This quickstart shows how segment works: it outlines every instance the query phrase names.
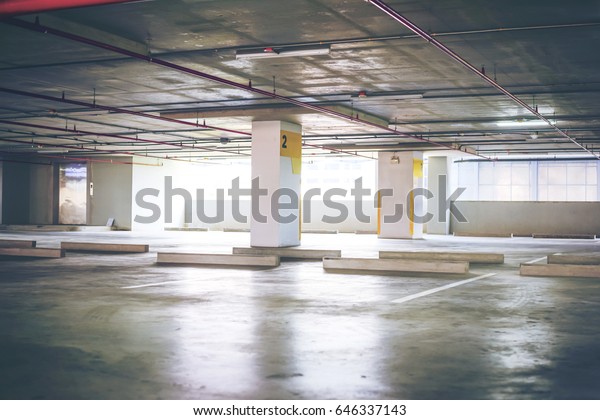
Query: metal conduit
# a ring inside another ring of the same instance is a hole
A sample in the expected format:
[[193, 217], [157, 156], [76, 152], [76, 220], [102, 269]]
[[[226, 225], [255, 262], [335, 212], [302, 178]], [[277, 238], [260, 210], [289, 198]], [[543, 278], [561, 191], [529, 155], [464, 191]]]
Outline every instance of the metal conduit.
[[600, 159], [600, 156], [596, 154], [580, 143], [574, 138], [558, 127], [547, 118], [532, 107], [500, 85], [497, 82], [475, 67], [458, 54], [437, 40], [432, 36], [403, 16], [381, 0], [363, 0], [373, 5], [416, 34], [431, 44], [481, 78], [522, 107], [541, 120], [545, 122], [563, 137], [569, 140], [575, 144], [580, 148], [593, 155], [595, 158]]
[[[142, 166], [162, 166], [158, 164], [154, 164], [139, 162], [132, 162], [122, 161], [110, 159], [102, 159], [83, 157], [79, 157], [52, 155], [48, 155], [44, 158], [52, 158], [56, 159], [77, 161], [92, 162], [115, 164], [129, 165]], [[53, 164], [50, 162], [40, 162], [0, 158], [0, 162], [7, 162], [22, 163], [34, 165], [42, 165], [49, 166]], [[23, 156], [28, 156], [24, 153], [17, 153], [2, 151], [0, 151], [0, 156], [4, 155]]]
[[[218, 83], [299, 106], [305, 108], [310, 109], [323, 114], [355, 123], [380, 129], [387, 132], [393, 133], [405, 138], [410, 138], [439, 147], [452, 150], [458, 150], [453, 147], [439, 143], [396, 130], [387, 126], [363, 120], [356, 117], [284, 96], [279, 94], [252, 87], [249, 83], [248, 85], [240, 83], [163, 60], [142, 54], [112, 45], [41, 25], [38, 21], [32, 23], [12, 18], [8, 18], [3, 21], [15, 26], [34, 31], [46, 33], [81, 43], [99, 48], [164, 67]], [[488, 159], [476, 152], [463, 151], [463, 152]]]
[[[226, 129], [219, 127], [196, 123], [187, 122], [182, 120], [174, 119], [166, 117], [149, 114], [143, 112], [133, 111], [121, 108], [87, 103], [82, 101], [67, 99], [63, 97], [59, 98], [41, 94], [6, 88], [0, 87], [0, 92], [3, 92], [16, 95], [51, 101], [71, 104], [88, 108], [105, 110], [110, 112], [127, 114], [142, 117], [180, 124], [197, 128], [204, 128], [218, 130], [247, 136], [251, 136], [251, 133], [236, 130]], [[333, 148], [326, 148], [322, 146], [311, 145], [305, 144], [313, 148], [317, 147], [343, 154], [349, 154], [370, 159], [375, 158], [356, 154]], [[222, 151], [228, 153], [237, 153], [225, 150], [212, 148], [216, 151]], [[206, 150], [211, 150], [207, 147]], [[95, 122], [95, 124], [102, 124]]]
[[154, 115], [142, 112], [92, 103], [92, 104], [81, 101], [64, 98], [66, 97], [58, 98], [41, 94], [22, 91], [8, 88], [0, 87], [0, 92], [46, 100], [51, 101], [71, 104], [88, 108], [102, 110], [110, 112], [125, 114], [158, 120], [166, 122], [189, 126], [196, 128], [203, 128], [247, 136], [251, 135], [250, 133], [220, 127], [174, 119], [157, 115]]
[[[185, 145], [182, 143], [178, 144], [174, 144], [166, 142], [144, 139], [137, 137], [132, 137], [115, 134], [101, 133], [75, 129], [61, 128], [36, 124], [2, 120], [0, 120], [0, 124], [13, 125], [24, 127], [36, 128], [71, 133], [82, 135], [91, 135], [95, 136], [130, 140], [138, 142], [148, 143], [184, 149], [197, 150], [217, 151], [224, 152], [224, 150], [199, 146], [193, 146]], [[239, 154], [237, 152], [231, 151], [226, 151], [229, 153]]]
[[[52, 148], [67, 149], [77, 151], [87, 151], [97, 153], [101, 152], [127, 155], [141, 157], [149, 157], [144, 154], [115, 150], [105, 150], [99, 151], [95, 149], [83, 146], [71, 145], [56, 145], [48, 143], [44, 143], [31, 141], [25, 141], [5, 139], [0, 139], [0, 141], [5, 142], [27, 145], [31, 145]], [[189, 162], [187, 160], [167, 157], [152, 156], [152, 158]], [[49, 155], [44, 157], [51, 158], [67, 159], [67, 157], [60, 155], [57, 151], [57, 155]], [[6, 154], [12, 152], [0, 151], [0, 153]], [[90, 160], [86, 158], [85, 160]]]

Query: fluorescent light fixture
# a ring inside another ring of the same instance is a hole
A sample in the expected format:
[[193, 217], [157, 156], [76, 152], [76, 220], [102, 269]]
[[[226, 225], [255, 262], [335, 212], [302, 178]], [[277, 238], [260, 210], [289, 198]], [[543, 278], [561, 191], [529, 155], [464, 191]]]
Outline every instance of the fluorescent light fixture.
[[[516, 120], [512, 121], [499, 121], [495, 123], [499, 127], [509, 127], [516, 128], [523, 127], [521, 128], [540, 127], [546, 127], [549, 125], [545, 121], [541, 120]], [[553, 124], [557, 124], [554, 121]]]
[[45, 149], [41, 149], [37, 150], [37, 153], [46, 154], [55, 154], [68, 153], [70, 149], [62, 148], [43, 148]]
[[236, 59], [251, 59], [272, 58], [283, 57], [304, 56], [327, 55], [330, 53], [330, 45], [319, 45], [321, 46], [301, 47], [269, 47], [238, 50], [236, 52]]
[[384, 94], [380, 93], [374, 94], [369, 94], [365, 92], [359, 92], [358, 94], [350, 96], [352, 99], [356, 99], [362, 102], [373, 101], [385, 101], [398, 100], [419, 99], [423, 99], [423, 93], [399, 94]]

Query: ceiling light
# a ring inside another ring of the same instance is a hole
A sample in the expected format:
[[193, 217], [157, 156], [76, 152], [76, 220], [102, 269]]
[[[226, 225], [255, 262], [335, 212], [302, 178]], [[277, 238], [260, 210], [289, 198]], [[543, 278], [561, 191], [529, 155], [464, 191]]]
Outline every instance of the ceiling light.
[[373, 101], [396, 100], [420, 99], [424, 98], [422, 93], [400, 94], [393, 94], [377, 93], [369, 94], [366, 92], [362, 91], [355, 95], [351, 95], [351, 98], [360, 100], [361, 102], [366, 101]]
[[[519, 119], [521, 120], [505, 121], [499, 121], [495, 123], [499, 127], [511, 127], [515, 128], [522, 127], [535, 127], [548, 126], [548, 123], [542, 120], [527, 120]], [[552, 123], [555, 124], [555, 122]]]
[[400, 162], [400, 158], [394, 154], [391, 158], [390, 160], [392, 164], [399, 164]]
[[46, 154], [55, 154], [68, 153], [69, 151], [69, 149], [65, 148], [44, 148], [46, 149], [41, 149], [37, 150], [37, 153]]
[[268, 47], [239, 50], [236, 51], [236, 59], [249, 59], [272, 58], [280, 57], [303, 56], [326, 55], [330, 53], [330, 45], [322, 45], [314, 47]]

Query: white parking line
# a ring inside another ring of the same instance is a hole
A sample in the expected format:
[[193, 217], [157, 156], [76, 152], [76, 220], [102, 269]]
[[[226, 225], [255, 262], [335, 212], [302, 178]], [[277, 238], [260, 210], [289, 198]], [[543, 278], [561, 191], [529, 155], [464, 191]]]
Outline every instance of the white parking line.
[[159, 286], [168, 284], [172, 284], [190, 282], [194, 282], [199, 281], [196, 279], [189, 279], [187, 280], [171, 281], [156, 283], [147, 284], [132, 286], [121, 287], [121, 289], [134, 289], [150, 287]]
[[545, 257], [541, 257], [527, 262], [524, 264], [532, 264], [543, 260], [547, 258], [547, 256], [543, 256]]
[[428, 290], [415, 294], [407, 296], [403, 298], [393, 300], [391, 303], [402, 303], [406, 302], [426, 296], [442, 291], [452, 288], [487, 278], [491, 277], [496, 275], [498, 273], [490, 273], [473, 278], [453, 283], [440, 287]]

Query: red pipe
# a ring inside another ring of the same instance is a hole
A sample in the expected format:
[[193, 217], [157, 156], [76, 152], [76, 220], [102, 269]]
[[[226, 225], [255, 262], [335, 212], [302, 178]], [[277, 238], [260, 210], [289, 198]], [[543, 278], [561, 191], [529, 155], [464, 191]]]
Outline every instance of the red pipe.
[[[79, 158], [70, 156], [70, 157], [65, 156], [53, 155], [46, 155], [45, 158], [52, 158], [64, 160], [82, 161], [89, 162], [95, 162], [115, 164], [133, 165], [148, 166], [161, 166], [157, 164], [152, 164], [140, 162], [132, 162], [122, 161], [110, 159], [103, 159], [87, 158], [83, 157]], [[4, 159], [0, 158], [0, 162], [25, 163], [23, 164], [40, 165], [49, 166], [53, 164], [49, 162], [40, 162], [20, 160], [8, 159]], [[20, 156], [24, 156], [27, 154], [0, 151], [0, 155], [11, 154]]]
[[[101, 151], [87, 147], [71, 145], [60, 145], [30, 141], [24, 141], [0, 138], [0, 142], [5, 142], [46, 147], [51, 148], [68, 149], [76, 151], [88, 151], [97, 153]], [[90, 158], [85, 158], [67, 157], [58, 153], [55, 155], [45, 155], [44, 158], [50, 158], [74, 160], [91, 161], [128, 164], [136, 164], [148, 166], [156, 166], [156, 165], [132, 162], [133, 163], [123, 162], [114, 162], [111, 160], [101, 160]], [[101, 152], [111, 153], [150, 158], [188, 162], [188, 160], [175, 158], [155, 156], [148, 156], [144, 154], [115, 150], [103, 149]], [[22, 155], [23, 154], [12, 152], [0, 151], [0, 154], [5, 154], [9, 153]]]
[[550, 121], [535, 109], [513, 94], [494, 80], [471, 64], [458, 54], [446, 46], [422, 29], [400, 14], [381, 0], [364, 0], [373, 5], [416, 34], [471, 71], [522, 107], [550, 126], [563, 137], [569, 140], [582, 149], [591, 154], [596, 158], [600, 159], [600, 155], [597, 155]]
[[[206, 128], [224, 131], [244, 135], [251, 136], [251, 133], [234, 130], [225, 129], [204, 124], [193, 123], [171, 118], [165, 117], [114, 107], [88, 103], [81, 101], [63, 98], [59, 98], [41, 94], [0, 87], [0, 92], [29, 97], [45, 100], [70, 104], [90, 108], [105, 110], [110, 112], [127, 114], [142, 117], [190, 126], [198, 128]], [[370, 159], [375, 159], [364, 155], [359, 155], [338, 149], [323, 146], [313, 145], [305, 143], [305, 146], [327, 150], [334, 151], [341, 154], [348, 154], [363, 157]], [[236, 152], [227, 152], [231, 154]], [[228, 151], [217, 149], [220, 151]]]
[[120, 135], [94, 132], [82, 130], [64, 128], [60, 128], [29, 123], [17, 122], [5, 120], [0, 120], [0, 124], [5, 124], [26, 127], [44, 129], [78, 134], [83, 135], [91, 135], [95, 136], [122, 139], [140, 142], [156, 144], [165, 146], [190, 149], [191, 150], [200, 150], [215, 151], [231, 153], [238, 155], [238, 152], [199, 146], [191, 146], [158, 141]]
[[46, 100], [50, 101], [66, 103], [74, 105], [117, 113], [125, 114], [147, 118], [194, 127], [197, 128], [203, 128], [237, 134], [247, 136], [251, 136], [251, 134], [243, 131], [229, 129], [203, 124], [184, 121], [161, 116], [109, 106], [101, 105], [94, 103], [93, 104], [71, 99], [62, 98], [58, 98], [41, 94], [33, 93], [7, 88], [0, 87], [0, 91], [12, 94]]
[[[450, 146], [406, 133], [391, 128], [386, 125], [378, 124], [339, 112], [284, 96], [271, 92], [260, 89], [210, 74], [189, 68], [164, 60], [145, 55], [116, 46], [93, 40], [85, 37], [44, 26], [38, 22], [32, 23], [12, 18], [3, 21], [15, 26], [34, 31], [51, 34], [60, 37], [106, 50], [168, 68], [225, 85], [274, 99], [286, 102], [305, 108], [313, 110], [326, 115], [371, 127], [377, 128], [387, 132], [393, 133], [401, 137], [410, 138], [444, 148], [452, 150], [457, 150]], [[468, 152], [464, 152], [487, 159], [490, 159], [475, 152]]]
[[314, 148], [318, 148], [323, 150], [327, 150], [338, 153], [343, 154], [347, 154], [356, 157], [363, 157], [369, 159], [378, 160], [375, 158], [363, 155], [359, 155], [358, 153], [354, 153], [339, 149], [332, 148], [327, 146], [319, 145], [315, 145], [304, 142], [303, 145], [309, 147]]
[[125, 3], [140, 0], [5, 0], [0, 2], [0, 16], [5, 16], [36, 13], [62, 9], [93, 6], [120, 3]]

